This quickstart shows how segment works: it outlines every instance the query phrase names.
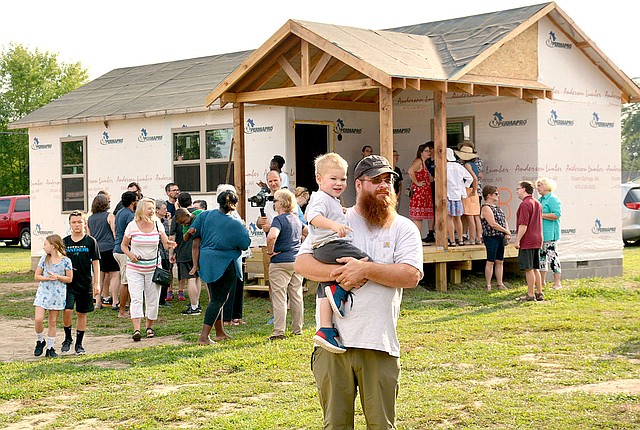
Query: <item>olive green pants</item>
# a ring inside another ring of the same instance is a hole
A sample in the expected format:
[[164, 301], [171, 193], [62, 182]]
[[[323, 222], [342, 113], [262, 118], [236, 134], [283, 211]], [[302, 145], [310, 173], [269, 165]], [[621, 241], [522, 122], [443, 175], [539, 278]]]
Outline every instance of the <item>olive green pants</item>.
[[358, 391], [368, 429], [395, 429], [395, 407], [399, 387], [400, 365], [399, 359], [381, 351], [362, 349], [348, 349], [344, 354], [335, 354], [317, 347], [312, 354], [312, 369], [318, 388], [319, 398], [324, 414], [324, 429], [354, 429], [355, 398]]

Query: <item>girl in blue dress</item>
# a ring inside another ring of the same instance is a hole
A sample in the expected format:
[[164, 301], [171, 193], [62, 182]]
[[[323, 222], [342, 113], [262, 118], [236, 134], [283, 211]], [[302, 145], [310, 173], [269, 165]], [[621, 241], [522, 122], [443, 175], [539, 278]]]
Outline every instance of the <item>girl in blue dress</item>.
[[[35, 310], [35, 329], [37, 340], [34, 355], [41, 356], [46, 347], [46, 357], [54, 358], [58, 356], [54, 348], [58, 312], [64, 310], [66, 302], [66, 283], [72, 282], [73, 272], [71, 260], [66, 255], [64, 243], [59, 235], [54, 234], [46, 237], [44, 244], [44, 250], [46, 255], [41, 257], [34, 277], [39, 284], [34, 302]], [[48, 329], [46, 341], [44, 335], [44, 315], [48, 310]]]

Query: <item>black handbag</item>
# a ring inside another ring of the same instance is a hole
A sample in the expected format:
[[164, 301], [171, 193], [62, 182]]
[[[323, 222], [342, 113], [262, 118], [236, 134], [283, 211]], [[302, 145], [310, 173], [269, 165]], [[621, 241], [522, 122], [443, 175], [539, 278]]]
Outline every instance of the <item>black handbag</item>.
[[[171, 285], [172, 281], [172, 274], [170, 270], [161, 267], [157, 267], [159, 259], [159, 248], [157, 251], [156, 266], [152, 278], [152, 282], [159, 285], [167, 287]], [[157, 224], [156, 225], [157, 230], [159, 231]]]
[[153, 274], [152, 281], [154, 283], [163, 286], [170, 286], [172, 282], [172, 276], [171, 271], [160, 267], [156, 267]]

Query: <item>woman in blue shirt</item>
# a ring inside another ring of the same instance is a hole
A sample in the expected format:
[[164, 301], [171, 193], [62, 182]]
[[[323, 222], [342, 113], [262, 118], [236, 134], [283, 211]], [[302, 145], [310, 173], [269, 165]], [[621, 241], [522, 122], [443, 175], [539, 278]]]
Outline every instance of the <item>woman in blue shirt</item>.
[[557, 251], [557, 242], [560, 238], [560, 219], [562, 211], [562, 206], [560, 201], [557, 196], [553, 193], [557, 186], [556, 182], [550, 178], [544, 177], [536, 180], [536, 186], [537, 190], [540, 195], [539, 201], [542, 206], [542, 211], [543, 245], [540, 251], [540, 274], [544, 286], [546, 277], [546, 273], [550, 268], [553, 273], [554, 279], [553, 289], [561, 289], [561, 266]]
[[274, 330], [270, 340], [283, 339], [286, 325], [287, 302], [291, 311], [292, 319], [292, 332], [297, 335], [302, 334], [303, 316], [303, 290], [302, 285], [303, 277], [294, 271], [294, 262], [301, 243], [307, 235], [307, 227], [303, 225], [294, 213], [297, 207], [294, 194], [288, 190], [282, 189], [275, 192], [274, 197], [274, 205], [278, 214], [273, 220], [267, 238], [266, 252], [270, 256], [269, 275], [274, 321]]
[[250, 239], [247, 230], [240, 221], [227, 215], [230, 211], [235, 210], [238, 200], [237, 194], [231, 190], [226, 190], [217, 195], [217, 201], [220, 206], [218, 210], [204, 211], [198, 215], [185, 236], [186, 241], [191, 234], [194, 238], [193, 245], [193, 257], [194, 267], [191, 273], [199, 272], [199, 276], [206, 283], [209, 290], [210, 300], [205, 312], [203, 327], [197, 343], [203, 345], [208, 345], [216, 343], [208, 336], [215, 324], [216, 335], [215, 340], [219, 341], [231, 338], [224, 331], [222, 320], [222, 310], [232, 288], [236, 283], [236, 279], [242, 280], [241, 252], [250, 246]]

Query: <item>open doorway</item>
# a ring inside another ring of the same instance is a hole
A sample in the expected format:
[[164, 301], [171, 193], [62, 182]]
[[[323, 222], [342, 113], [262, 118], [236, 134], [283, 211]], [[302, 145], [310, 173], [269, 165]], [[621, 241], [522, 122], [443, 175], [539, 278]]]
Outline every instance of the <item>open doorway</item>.
[[296, 186], [302, 186], [306, 187], [311, 191], [317, 191], [318, 187], [315, 180], [315, 174], [314, 161], [316, 157], [329, 151], [329, 147], [330, 125], [318, 123], [295, 123], [295, 138]]

